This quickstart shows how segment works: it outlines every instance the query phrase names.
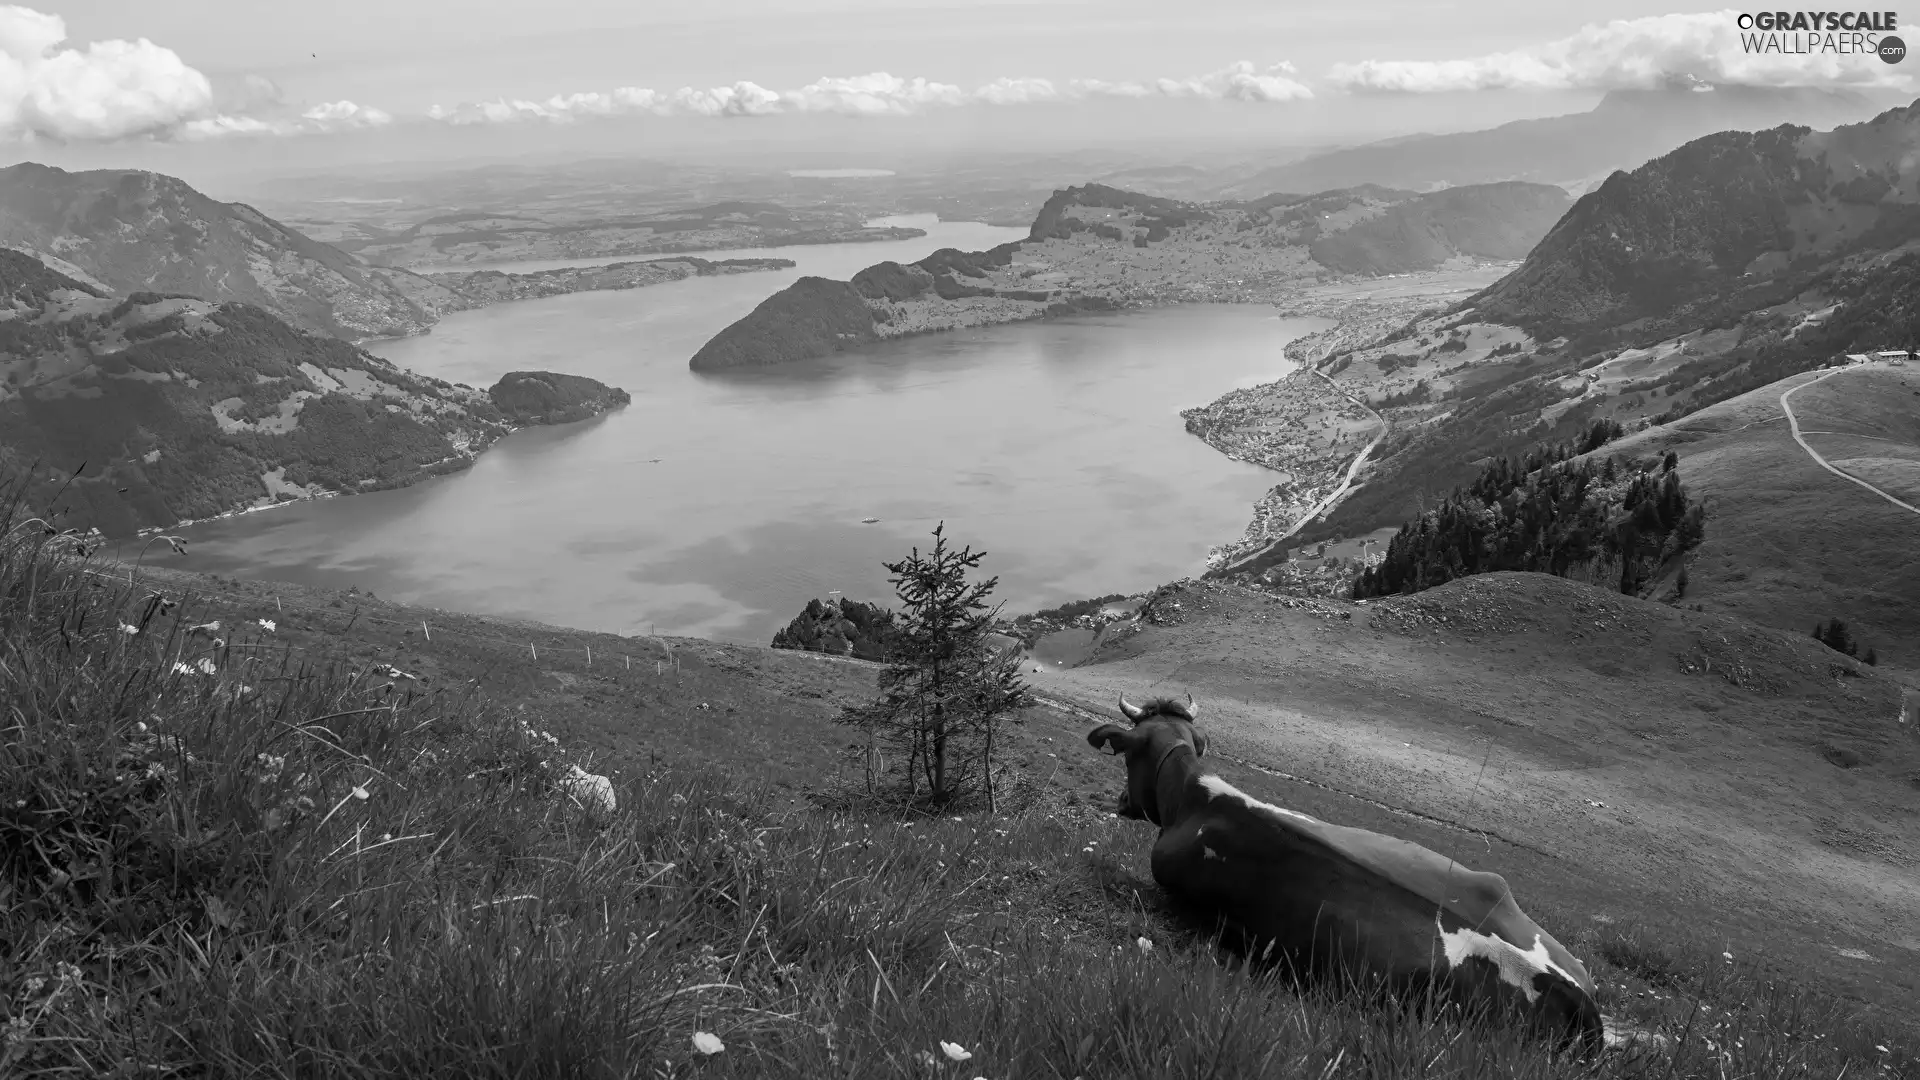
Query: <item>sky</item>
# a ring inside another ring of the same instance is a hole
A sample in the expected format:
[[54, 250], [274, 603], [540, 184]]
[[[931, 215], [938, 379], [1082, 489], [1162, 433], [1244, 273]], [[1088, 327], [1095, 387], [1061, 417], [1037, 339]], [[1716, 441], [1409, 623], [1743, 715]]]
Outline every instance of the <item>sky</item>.
[[1648, 0], [1573, 5], [1521, 0], [1180, 0], [732, 0], [709, 4], [655, 0], [164, 0], [37, 0], [41, 7], [0, 5], [0, 163], [31, 159], [73, 166], [278, 171], [594, 152], [841, 155], [849, 166], [890, 148], [1167, 142], [1326, 145], [1421, 131], [1458, 130], [1590, 107], [1606, 90], [1674, 81], [1867, 88], [1920, 94], [1907, 69], [1869, 55], [1759, 55], [1743, 52], [1734, 9]]

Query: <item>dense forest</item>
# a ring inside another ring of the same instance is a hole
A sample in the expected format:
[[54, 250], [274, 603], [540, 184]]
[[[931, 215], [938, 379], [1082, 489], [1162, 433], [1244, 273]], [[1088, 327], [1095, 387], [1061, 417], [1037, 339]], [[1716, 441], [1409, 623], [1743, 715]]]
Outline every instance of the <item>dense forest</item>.
[[1619, 424], [1602, 420], [1592, 425], [1581, 439], [1535, 450], [1518, 459], [1503, 456], [1486, 466], [1474, 482], [1404, 526], [1392, 538], [1382, 561], [1356, 578], [1351, 594], [1357, 599], [1421, 591], [1463, 576], [1496, 571], [1532, 571], [1607, 583], [1630, 595], [1638, 593], [1668, 558], [1696, 547], [1704, 537], [1704, 508], [1688, 501], [1671, 452], [1657, 469], [1623, 469], [1613, 458], [1569, 460], [1594, 451], [1622, 433]]

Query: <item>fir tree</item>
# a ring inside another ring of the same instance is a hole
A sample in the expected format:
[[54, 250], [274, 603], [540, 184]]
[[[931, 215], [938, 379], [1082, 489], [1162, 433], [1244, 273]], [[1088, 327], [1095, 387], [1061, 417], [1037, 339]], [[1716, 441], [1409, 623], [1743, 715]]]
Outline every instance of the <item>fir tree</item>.
[[991, 804], [995, 797], [991, 773], [999, 726], [1006, 713], [1028, 704], [1029, 696], [1020, 676], [1018, 649], [996, 650], [987, 639], [999, 609], [986, 603], [999, 579], [969, 584], [966, 574], [978, 568], [986, 553], [947, 548], [943, 523], [932, 532], [936, 543], [925, 556], [915, 547], [908, 558], [885, 565], [902, 607], [893, 627], [889, 665], [880, 674], [878, 699], [843, 711], [841, 721], [864, 729], [868, 736], [868, 787], [874, 793], [882, 767], [877, 753], [884, 746], [895, 751], [905, 766], [906, 797], [942, 805], [971, 790], [983, 788]]

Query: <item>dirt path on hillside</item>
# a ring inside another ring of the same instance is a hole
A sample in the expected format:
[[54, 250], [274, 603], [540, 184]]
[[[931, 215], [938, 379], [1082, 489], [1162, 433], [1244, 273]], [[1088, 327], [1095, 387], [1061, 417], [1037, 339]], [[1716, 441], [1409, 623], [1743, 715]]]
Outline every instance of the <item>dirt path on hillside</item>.
[[1841, 470], [1829, 462], [1810, 445], [1803, 436], [1797, 416], [1793, 412], [1789, 400], [1794, 393], [1844, 372], [1848, 368], [1836, 368], [1808, 381], [1787, 389], [1780, 395], [1779, 402], [1790, 424], [1792, 437], [1814, 462], [1824, 469], [1875, 494], [1892, 504], [1920, 516], [1920, 508], [1901, 500], [1868, 482]]

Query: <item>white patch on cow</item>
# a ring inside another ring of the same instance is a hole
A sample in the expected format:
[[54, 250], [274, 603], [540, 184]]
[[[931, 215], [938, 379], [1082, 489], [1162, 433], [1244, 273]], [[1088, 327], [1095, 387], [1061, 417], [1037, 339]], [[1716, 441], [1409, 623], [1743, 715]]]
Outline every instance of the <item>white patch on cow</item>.
[[1316, 819], [1304, 814], [1263, 802], [1248, 795], [1220, 777], [1213, 775], [1202, 775], [1198, 782], [1212, 797], [1236, 800], [1254, 810], [1310, 823], [1318, 823]]
[[1203, 859], [1209, 859], [1222, 860], [1224, 857], [1209, 847], [1202, 845]]
[[1458, 967], [1470, 958], [1481, 957], [1494, 965], [1502, 981], [1521, 990], [1530, 1005], [1536, 1001], [1538, 993], [1533, 984], [1534, 976], [1543, 972], [1552, 971], [1578, 987], [1579, 982], [1553, 961], [1541, 935], [1536, 934], [1532, 947], [1525, 951], [1497, 936], [1482, 934], [1466, 926], [1452, 933], [1445, 931], [1437, 909], [1436, 924], [1450, 969]]

